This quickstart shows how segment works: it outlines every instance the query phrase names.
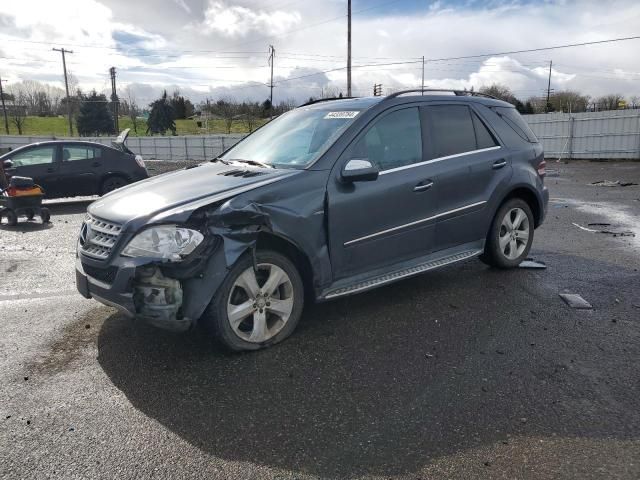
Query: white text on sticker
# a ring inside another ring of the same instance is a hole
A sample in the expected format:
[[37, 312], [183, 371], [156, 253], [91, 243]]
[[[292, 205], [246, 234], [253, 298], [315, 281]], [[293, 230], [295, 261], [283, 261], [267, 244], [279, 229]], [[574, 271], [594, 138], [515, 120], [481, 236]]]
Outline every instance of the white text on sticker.
[[338, 111], [334, 112], [330, 112], [323, 118], [326, 119], [350, 119], [354, 118], [358, 115], [359, 111]]

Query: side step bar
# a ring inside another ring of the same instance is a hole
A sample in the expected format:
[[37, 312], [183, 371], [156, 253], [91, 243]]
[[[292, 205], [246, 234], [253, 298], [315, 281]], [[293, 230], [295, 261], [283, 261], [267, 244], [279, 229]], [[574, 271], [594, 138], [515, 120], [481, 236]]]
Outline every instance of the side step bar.
[[434, 260], [411, 267], [377, 276], [351, 285], [332, 290], [325, 294], [322, 298], [329, 299], [352, 294], [375, 288], [398, 280], [461, 261], [468, 259], [481, 254], [483, 250], [472, 250]]

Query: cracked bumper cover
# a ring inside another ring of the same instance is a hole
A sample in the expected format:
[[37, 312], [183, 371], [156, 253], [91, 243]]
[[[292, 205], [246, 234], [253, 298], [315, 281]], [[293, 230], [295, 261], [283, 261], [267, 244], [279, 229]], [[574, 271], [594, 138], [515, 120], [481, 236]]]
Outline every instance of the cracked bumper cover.
[[191, 278], [177, 280], [159, 272], [159, 277], [154, 273], [141, 278], [140, 273], [145, 271], [167, 269], [172, 267], [146, 259], [139, 259], [120, 257], [110, 260], [108, 267], [117, 269], [112, 282], [106, 283], [87, 274], [82, 262], [100, 269], [106, 266], [79, 255], [76, 259], [76, 285], [80, 294], [86, 298], [92, 298], [106, 305], [114, 307], [129, 317], [137, 319], [166, 330], [177, 331], [184, 331], [194, 326], [204, 311], [226, 274], [224, 255], [215, 251], [211, 257], [202, 259], [203, 265], [201, 273]]

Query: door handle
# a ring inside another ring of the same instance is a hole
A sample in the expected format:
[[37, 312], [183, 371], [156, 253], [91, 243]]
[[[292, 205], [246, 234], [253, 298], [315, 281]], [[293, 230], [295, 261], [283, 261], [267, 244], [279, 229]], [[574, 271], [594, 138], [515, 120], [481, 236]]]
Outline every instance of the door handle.
[[46, 169], [47, 173], [52, 173], [56, 170], [54, 168], [50, 167]]
[[97, 167], [101, 166], [101, 163], [99, 162], [93, 162], [92, 165], [93, 167]]
[[494, 162], [492, 166], [493, 169], [499, 169], [507, 165], [507, 161], [503, 160], [499, 160], [499, 161]]
[[413, 191], [415, 192], [419, 192], [427, 190], [433, 186], [433, 181], [429, 180], [420, 183], [414, 187]]

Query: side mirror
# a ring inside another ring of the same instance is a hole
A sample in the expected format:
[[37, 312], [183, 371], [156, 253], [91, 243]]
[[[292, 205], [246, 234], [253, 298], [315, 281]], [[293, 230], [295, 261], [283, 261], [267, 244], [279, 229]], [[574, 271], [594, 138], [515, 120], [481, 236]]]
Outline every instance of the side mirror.
[[13, 168], [13, 164], [12, 160], [8, 159], [3, 161], [3, 168], [5, 169], [9, 169]]
[[379, 170], [372, 162], [367, 159], [350, 159], [345, 165], [342, 170], [341, 175], [342, 179], [347, 182], [364, 181], [373, 181], [377, 179], [379, 174]]

